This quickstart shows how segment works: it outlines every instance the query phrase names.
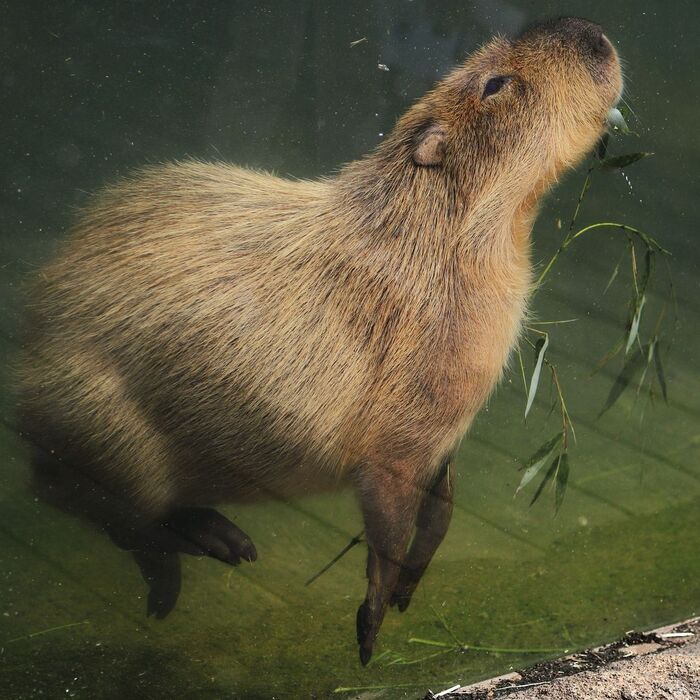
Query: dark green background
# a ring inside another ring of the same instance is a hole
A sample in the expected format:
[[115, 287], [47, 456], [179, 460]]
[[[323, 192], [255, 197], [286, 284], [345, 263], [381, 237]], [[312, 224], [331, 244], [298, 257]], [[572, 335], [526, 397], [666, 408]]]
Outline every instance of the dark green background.
[[[337, 687], [402, 685], [386, 691], [353, 691], [347, 695], [410, 697], [512, 668], [556, 652], [518, 653], [452, 652], [411, 665], [390, 664], [392, 659], [416, 660], [439, 649], [408, 642], [413, 636], [449, 643], [441, 615], [464, 643], [501, 648], [538, 649], [576, 648], [610, 639], [631, 628], [643, 628], [687, 617], [700, 608], [700, 519], [698, 305], [698, 164], [700, 160], [696, 41], [700, 10], [693, 2], [535, 2], [496, 0], [473, 2], [327, 2], [304, 0], [295, 2], [1, 2], [0, 45], [0, 348], [4, 365], [16, 348], [22, 276], [48, 257], [89, 192], [138, 165], [188, 156], [225, 159], [294, 176], [324, 175], [375, 146], [405, 108], [466, 54], [497, 32], [514, 33], [532, 20], [564, 14], [582, 15], [600, 22], [622, 52], [636, 137], [613, 140], [613, 152], [653, 151], [656, 155], [629, 168], [630, 187], [619, 173], [596, 174], [579, 222], [620, 221], [646, 229], [674, 253], [670, 263], [678, 304], [678, 321], [668, 309], [673, 346], [666, 357], [670, 405], [642, 406], [630, 391], [604, 418], [596, 420], [620, 363], [591, 378], [593, 366], [624, 330], [630, 278], [626, 266], [606, 296], [602, 290], [626, 246], [617, 231], [598, 231], [567, 251], [536, 301], [534, 315], [543, 320], [577, 317], [578, 323], [552, 327], [551, 356], [558, 365], [580, 440], [571, 453], [572, 479], [563, 507], [554, 519], [550, 493], [529, 510], [529, 494], [512, 499], [519, 479], [517, 464], [557, 429], [557, 416], [549, 416], [546, 383], [526, 427], [523, 422], [524, 395], [518, 372], [511, 372], [463, 444], [458, 461], [457, 506], [450, 532], [407, 614], [389, 614], [376, 650], [391, 652], [364, 670], [357, 661], [353, 615], [364, 593], [364, 548], [358, 547], [309, 589], [303, 581], [333, 556], [362, 525], [350, 494], [227, 510], [259, 546], [260, 562], [232, 571], [212, 560], [188, 560], [180, 606], [164, 623], [145, 620], [142, 584], [128, 556], [78, 522], [37, 503], [26, 489], [26, 449], [12, 429], [12, 398], [1, 378], [0, 479], [0, 698], [324, 697]], [[584, 168], [568, 176], [548, 199], [534, 231], [535, 261], [547, 260], [562, 237], [555, 220], [569, 221], [583, 178]], [[663, 265], [641, 329], [647, 337], [665, 298], [667, 273]]]

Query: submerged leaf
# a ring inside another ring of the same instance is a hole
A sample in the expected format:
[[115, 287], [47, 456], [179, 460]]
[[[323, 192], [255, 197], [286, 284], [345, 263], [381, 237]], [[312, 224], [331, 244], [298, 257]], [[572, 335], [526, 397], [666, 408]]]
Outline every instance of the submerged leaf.
[[603, 295], [605, 295], [612, 284], [618, 275], [620, 266], [620, 263], [618, 262], [613, 271], [611, 276], [608, 281], [603, 291]]
[[602, 416], [609, 408], [611, 408], [635, 377], [646, 365], [648, 348], [646, 347], [641, 351], [637, 350], [634, 354], [627, 359], [622, 369], [610, 391], [605, 404], [598, 417]]
[[617, 356], [622, 349], [625, 341], [623, 335], [616, 343], [606, 354], [598, 363], [591, 374], [594, 375], [616, 356]]
[[646, 157], [653, 155], [653, 152], [637, 152], [617, 156], [607, 157], [601, 161], [600, 165], [603, 170], [616, 170], [624, 168]]
[[555, 458], [547, 472], [537, 488], [530, 502], [530, 506], [534, 505], [542, 493], [545, 487], [553, 477], [556, 471], [561, 458], [561, 454]]
[[541, 469], [558, 447], [563, 438], [563, 433], [559, 433], [551, 439], [543, 444], [528, 460], [523, 467], [525, 471], [517, 488], [515, 494], [516, 495], [528, 484]]
[[546, 333], [543, 338], [539, 339], [535, 347], [535, 367], [531, 379], [525, 411], [525, 418], [526, 418], [534, 401], [539, 383], [545, 353], [549, 343], [549, 337]]
[[668, 404], [667, 391], [667, 385], [664, 371], [660, 355], [659, 343], [657, 343], [655, 348], [654, 359], [657, 376], [664, 401]]
[[[654, 360], [655, 351], [657, 342], [656, 337], [652, 341], [645, 346], [647, 348], [646, 357], [646, 362], [645, 366], [638, 383], [637, 393], [641, 392], [647, 373]], [[650, 385], [650, 393], [652, 389]]]
[[648, 246], [645, 254], [644, 265], [638, 286], [640, 295], [645, 292], [654, 270], [654, 251]]
[[518, 345], [515, 351], [517, 355], [519, 363], [520, 373], [521, 371], [521, 376], [525, 393], [527, 394], [528, 390], [527, 381], [525, 375], [524, 365], [523, 363], [522, 354]]
[[596, 152], [599, 160], [602, 160], [606, 157], [610, 134], [607, 131], [601, 138], [598, 143]]
[[568, 482], [569, 472], [568, 453], [564, 452], [560, 457], [556, 478], [555, 505], [555, 510], [558, 512], [563, 501]]
[[638, 334], [642, 311], [645, 304], [646, 298], [644, 294], [636, 302], [634, 315], [631, 323], [625, 348], [625, 354], [627, 354], [637, 338]]
[[[653, 238], [647, 234], [640, 230], [634, 229], [632, 232], [640, 238], [645, 244], [649, 248], [651, 248], [665, 255], [671, 255], [670, 251], [669, 251], [664, 248]], [[632, 231], [628, 227], [622, 230]]]

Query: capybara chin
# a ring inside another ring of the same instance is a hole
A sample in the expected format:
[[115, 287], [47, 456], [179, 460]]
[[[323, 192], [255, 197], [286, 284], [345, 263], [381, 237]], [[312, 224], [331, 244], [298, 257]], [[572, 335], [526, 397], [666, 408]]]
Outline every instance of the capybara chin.
[[447, 528], [452, 508], [450, 456], [498, 380], [521, 326], [530, 280], [529, 237], [539, 198], [562, 171], [579, 161], [601, 135], [607, 112], [620, 96], [621, 76], [617, 53], [596, 24], [568, 17], [535, 27], [513, 40], [497, 38], [479, 50], [408, 111], [374, 153], [341, 169], [336, 177], [315, 181], [293, 181], [225, 164], [191, 161], [147, 168], [96, 195], [57, 256], [36, 275], [28, 303], [26, 340], [21, 365], [20, 426], [33, 446], [34, 488], [48, 501], [92, 521], [133, 554], [150, 589], [147, 612], [163, 617], [174, 607], [180, 586], [179, 553], [206, 554], [232, 564], [258, 556], [249, 537], [211, 507], [219, 503], [294, 496], [349, 483], [358, 491], [368, 546], [368, 593], [356, 616], [360, 658], [366, 664], [388, 605], [404, 610]]

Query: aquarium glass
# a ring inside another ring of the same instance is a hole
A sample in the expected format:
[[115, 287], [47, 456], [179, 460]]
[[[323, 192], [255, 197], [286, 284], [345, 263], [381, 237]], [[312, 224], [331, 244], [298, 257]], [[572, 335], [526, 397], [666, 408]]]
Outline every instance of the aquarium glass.
[[[616, 638], [631, 628], [642, 630], [688, 618], [700, 607], [700, 352], [698, 168], [700, 164], [697, 28], [700, 6], [696, 3], [522, 0], [193, 2], [11, 1], [1, 4], [0, 279], [0, 698], [206, 698], [362, 697], [415, 698]], [[355, 637], [355, 614], [365, 594], [365, 543], [359, 543], [309, 586], [305, 584], [363, 530], [356, 498], [350, 491], [221, 509], [252, 536], [259, 561], [234, 568], [209, 558], [185, 557], [183, 588], [176, 610], [163, 621], [146, 617], [146, 589], [130, 556], [83, 522], [40, 502], [29, 489], [29, 447], [16, 430], [11, 366], [19, 348], [24, 298], [23, 281], [52, 255], [91, 193], [140, 166], [187, 158], [222, 160], [298, 179], [328, 176], [379, 144], [405, 110], [462, 59], [495, 34], [515, 35], [530, 23], [560, 15], [582, 15], [600, 23], [623, 57], [627, 84], [621, 109], [631, 134], [613, 130], [605, 158], [647, 153], [635, 162], [587, 160], [563, 178], [545, 200], [533, 232], [533, 261], [539, 274], [567, 236], [595, 223], [626, 224], [588, 229], [561, 252], [533, 300], [528, 330], [504, 378], [464, 441], [454, 462], [456, 503], [451, 528], [406, 613], [388, 612], [369, 667], [360, 666]], [[553, 367], [576, 434], [569, 433], [566, 464], [544, 484], [552, 459], [516, 494], [530, 456], [562, 430], [562, 412]], [[653, 247], [653, 273], [640, 299], [649, 245], [634, 230], [652, 237], [668, 254]], [[542, 360], [537, 392], [526, 419], [525, 409], [537, 358]], [[571, 225], [590, 165], [590, 183]]]

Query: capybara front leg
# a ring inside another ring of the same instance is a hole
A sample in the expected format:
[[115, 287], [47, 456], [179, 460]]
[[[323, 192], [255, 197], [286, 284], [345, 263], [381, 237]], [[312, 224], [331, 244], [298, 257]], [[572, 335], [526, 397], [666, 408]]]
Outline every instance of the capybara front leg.
[[416, 534], [401, 568], [399, 579], [390, 603], [397, 606], [402, 613], [408, 606], [415, 590], [434, 554], [444, 538], [450, 522], [453, 508], [453, 479], [450, 461], [446, 460], [443, 464], [434, 484], [424, 497], [418, 513]]
[[393, 591], [397, 583], [402, 563], [415, 522], [420, 501], [420, 490], [412, 481], [412, 472], [401, 464], [384, 467], [373, 467], [362, 474], [359, 486], [368, 550], [367, 572], [368, 584], [366, 597], [357, 614], [357, 634], [361, 663], [366, 666], [371, 657], [374, 643], [381, 625]]
[[147, 614], [162, 619], [174, 608], [180, 592], [181, 580], [179, 554], [184, 553], [196, 556], [209, 556], [229, 564], [238, 565], [242, 559], [252, 562], [257, 558], [257, 552], [251, 540], [243, 531], [214, 509], [189, 507], [175, 509], [165, 520], [137, 530], [112, 528], [109, 532], [114, 542], [122, 548], [131, 551], [145, 581], [149, 588]]
[[176, 509], [162, 525], [189, 545], [199, 549], [199, 554], [210, 556], [233, 565], [237, 565], [243, 560], [251, 562], [257, 560], [257, 551], [252, 541], [247, 534], [213, 508], [202, 508], [189, 507]]

